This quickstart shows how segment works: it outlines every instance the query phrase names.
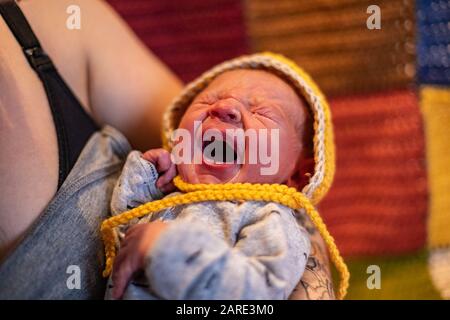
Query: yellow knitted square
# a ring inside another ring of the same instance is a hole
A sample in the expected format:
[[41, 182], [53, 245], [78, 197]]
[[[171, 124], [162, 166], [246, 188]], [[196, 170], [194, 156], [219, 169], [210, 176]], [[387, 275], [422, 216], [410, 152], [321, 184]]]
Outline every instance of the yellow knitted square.
[[450, 244], [450, 88], [427, 86], [423, 86], [420, 91], [421, 95], [421, 109], [424, 117], [427, 154], [427, 162], [429, 179], [430, 201], [428, 227], [428, 244], [430, 248], [442, 247]]

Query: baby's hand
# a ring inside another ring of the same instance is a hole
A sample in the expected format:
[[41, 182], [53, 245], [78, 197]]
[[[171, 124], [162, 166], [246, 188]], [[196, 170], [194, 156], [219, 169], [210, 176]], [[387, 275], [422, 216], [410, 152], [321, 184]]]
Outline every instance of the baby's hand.
[[113, 284], [114, 284], [112, 295], [114, 299], [118, 299], [122, 297], [125, 289], [135, 272], [144, 268], [145, 266], [145, 258], [162, 232], [167, 228], [167, 224], [161, 221], [156, 221], [148, 223], [135, 225], [128, 230], [121, 244], [117, 257], [115, 258], [112, 275]]
[[156, 187], [160, 189], [164, 193], [168, 193], [175, 190], [175, 187], [172, 181], [177, 173], [175, 164], [172, 162], [170, 154], [167, 150], [161, 148], [157, 149], [153, 149], [149, 150], [142, 155], [142, 158], [152, 163], [156, 168], [158, 172], [159, 177], [156, 183]]

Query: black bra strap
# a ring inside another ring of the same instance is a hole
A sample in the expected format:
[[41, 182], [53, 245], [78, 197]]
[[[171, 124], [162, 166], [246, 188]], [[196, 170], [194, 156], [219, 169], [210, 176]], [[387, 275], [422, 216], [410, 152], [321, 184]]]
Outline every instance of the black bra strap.
[[37, 38], [23, 13], [15, 1], [7, 0], [9, 1], [0, 0], [0, 13], [13, 34], [22, 48], [26, 58], [31, 66], [40, 78], [46, 93], [53, 118], [58, 142], [59, 168], [58, 188], [60, 187], [75, 164], [82, 150], [90, 137], [98, 128], [94, 121], [86, 112], [79, 101], [59, 73], [48, 55], [44, 52]]
[[12, 32], [21, 46], [26, 57], [32, 68], [38, 73], [47, 69], [54, 68], [53, 64], [50, 59], [45, 53], [22, 12], [15, 1], [4, 1], [0, 3], [0, 12]]
[[0, 0], [0, 13], [21, 47], [30, 65], [37, 74], [42, 82], [47, 95], [55, 126], [58, 144], [59, 164], [58, 190], [62, 184], [70, 169], [69, 156], [69, 147], [67, 134], [62, 113], [58, 108], [57, 96], [55, 96], [51, 78], [57, 78], [58, 73], [54, 65], [49, 57], [44, 51], [41, 46], [26, 18], [15, 1], [6, 1]]

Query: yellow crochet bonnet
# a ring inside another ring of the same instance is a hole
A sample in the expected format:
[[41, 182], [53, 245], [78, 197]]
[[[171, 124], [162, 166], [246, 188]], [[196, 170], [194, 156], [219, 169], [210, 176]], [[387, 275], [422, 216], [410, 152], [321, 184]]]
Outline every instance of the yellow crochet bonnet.
[[311, 77], [292, 61], [282, 55], [267, 52], [243, 56], [221, 63], [205, 73], [189, 84], [185, 88], [166, 110], [163, 116], [162, 133], [163, 146], [171, 151], [171, 134], [177, 127], [184, 113], [194, 98], [218, 76], [227, 71], [238, 69], [259, 69], [268, 71], [279, 76], [289, 83], [307, 102], [314, 120], [314, 172], [306, 186], [301, 191], [310, 199], [313, 204], [317, 204], [326, 194], [332, 182], [335, 170], [335, 163], [333, 133], [329, 106], [319, 87], [315, 84]]

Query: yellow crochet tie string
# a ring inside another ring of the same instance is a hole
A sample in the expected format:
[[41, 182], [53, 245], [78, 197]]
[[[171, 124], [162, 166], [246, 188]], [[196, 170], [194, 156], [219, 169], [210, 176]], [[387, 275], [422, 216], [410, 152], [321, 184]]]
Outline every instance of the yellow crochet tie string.
[[178, 205], [207, 201], [223, 201], [242, 200], [276, 202], [295, 210], [303, 208], [310, 218], [312, 222], [316, 227], [327, 245], [330, 257], [340, 275], [340, 281], [337, 293], [337, 298], [342, 299], [345, 297], [349, 283], [349, 271], [338, 250], [333, 238], [329, 233], [322, 219], [308, 198], [294, 188], [279, 184], [261, 184], [239, 183], [213, 184], [190, 184], [185, 182], [178, 176], [174, 178], [174, 183], [177, 188], [185, 193], [183, 194], [154, 201], [147, 203], [118, 215], [112, 217], [104, 221], [101, 226], [101, 232], [105, 247], [106, 263], [103, 273], [103, 277], [108, 277], [111, 273], [114, 260], [116, 253], [114, 228], [126, 224], [133, 219], [142, 217], [148, 214]]

